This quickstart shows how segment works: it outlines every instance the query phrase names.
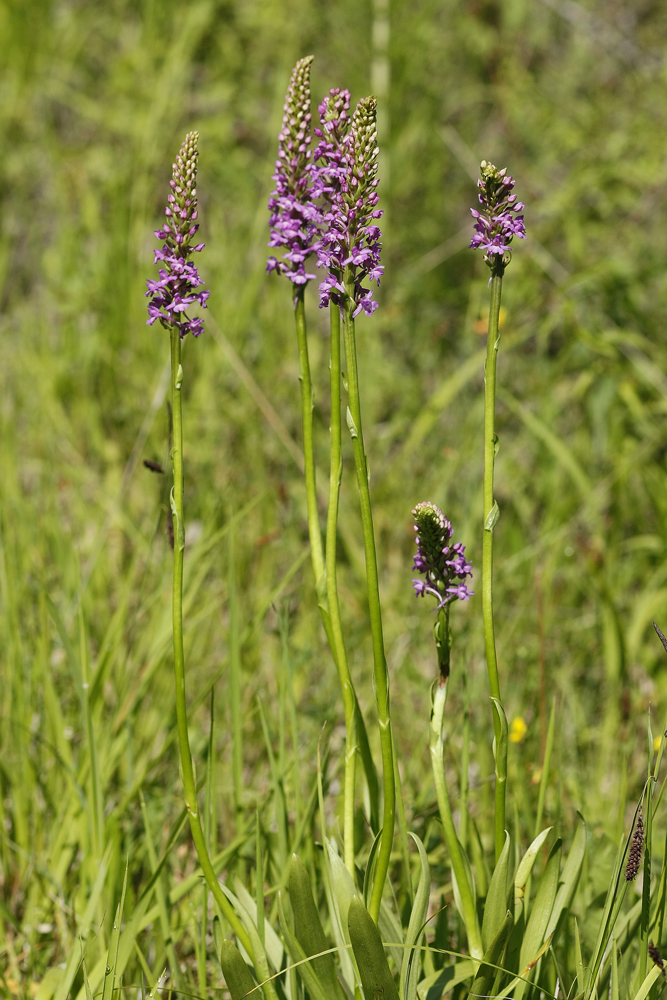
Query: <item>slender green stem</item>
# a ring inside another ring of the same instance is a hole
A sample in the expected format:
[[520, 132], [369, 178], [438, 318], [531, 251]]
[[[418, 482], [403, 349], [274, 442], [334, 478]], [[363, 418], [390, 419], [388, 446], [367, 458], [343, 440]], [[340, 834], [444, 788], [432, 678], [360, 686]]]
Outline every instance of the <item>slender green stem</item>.
[[339, 676], [342, 691], [346, 728], [344, 811], [344, 853], [346, 866], [354, 879], [354, 801], [357, 747], [356, 722], [356, 698], [349, 671], [340, 617], [336, 570], [336, 539], [341, 471], [340, 358], [340, 317], [337, 308], [330, 308], [331, 326], [331, 452], [329, 502], [326, 533], [326, 566], [322, 542], [317, 497], [313, 426], [313, 393], [309, 359], [303, 286], [296, 291], [294, 306], [299, 359], [299, 377], [301, 389], [302, 428], [308, 524], [312, 564], [320, 613]]
[[459, 893], [470, 953], [473, 958], [482, 958], [483, 948], [472, 889], [468, 877], [460, 845], [454, 825], [445, 777], [443, 730], [448, 685], [447, 679], [441, 676], [434, 684], [432, 713], [431, 712], [429, 745], [437, 800], [446, 844]]
[[344, 707], [346, 731], [344, 804], [344, 862], [353, 879], [355, 879], [354, 857], [354, 811], [356, 760], [358, 752], [356, 725], [356, 700], [349, 669], [342, 627], [337, 582], [337, 529], [340, 487], [342, 470], [341, 433], [341, 367], [340, 312], [338, 307], [331, 303], [330, 310], [330, 466], [329, 498], [326, 531], [326, 578], [328, 605], [333, 643], [333, 652], [340, 679]]
[[312, 565], [315, 579], [318, 601], [327, 637], [333, 650], [329, 612], [327, 607], [324, 554], [318, 507], [314, 450], [313, 419], [313, 392], [309, 358], [304, 300], [305, 286], [300, 286], [296, 293], [294, 303], [295, 320], [298, 346], [304, 464], [308, 526]]
[[[497, 442], [495, 424], [496, 367], [499, 339], [499, 320], [502, 286], [502, 265], [492, 273], [485, 378], [484, 447], [484, 472], [483, 499], [484, 519], [482, 573], [482, 598], [483, 620], [487, 666], [491, 696], [501, 702], [498, 672], [493, 615], [493, 530], [499, 512], [494, 498], [494, 465]], [[499, 774], [506, 774], [506, 762], [496, 761], [495, 812], [495, 853], [497, 861], [504, 846], [505, 834], [505, 782], [497, 779]], [[493, 712], [496, 745], [500, 745], [500, 725], [497, 715]]]
[[374, 667], [374, 683], [378, 714], [383, 772], [383, 787], [384, 793], [382, 837], [376, 864], [376, 872], [370, 901], [369, 912], [377, 924], [384, 885], [390, 861], [395, 821], [395, 788], [389, 693], [389, 681], [384, 648], [378, 574], [367, 463], [364, 449], [356, 349], [355, 325], [352, 310], [354, 300], [350, 269], [345, 275], [344, 330], [348, 393], [348, 405], [347, 421], [352, 439], [363, 530], [369, 611], [372, 639]]
[[460, 841], [463, 848], [467, 851], [468, 829], [469, 761], [470, 743], [470, 724], [468, 704], [466, 699], [463, 726], [462, 741], [461, 764], [460, 793]]
[[236, 560], [235, 547], [236, 525], [231, 518], [228, 536], [228, 588], [229, 610], [229, 692], [232, 735], [232, 766], [233, 794], [237, 836], [244, 826], [242, 802], [243, 780], [243, 741], [241, 691], [241, 646], [239, 634], [239, 615], [236, 579]]
[[198, 811], [194, 770], [190, 749], [187, 719], [182, 609], [183, 565], [185, 541], [183, 491], [183, 459], [181, 389], [183, 378], [180, 333], [177, 327], [171, 327], [171, 390], [173, 421], [173, 444], [172, 448], [173, 482], [171, 505], [174, 527], [173, 605], [173, 642], [178, 743], [185, 800], [192, 836], [203, 873], [217, 903], [237, 936], [250, 956], [254, 958], [250, 940], [231, 904], [222, 891], [210, 859]]

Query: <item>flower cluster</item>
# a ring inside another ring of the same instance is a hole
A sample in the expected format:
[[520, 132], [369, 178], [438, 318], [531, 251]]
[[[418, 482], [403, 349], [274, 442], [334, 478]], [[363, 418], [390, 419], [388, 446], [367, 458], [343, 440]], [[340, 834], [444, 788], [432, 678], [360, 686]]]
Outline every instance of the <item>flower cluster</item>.
[[628, 883], [634, 881], [637, 876], [641, 862], [644, 843], [644, 827], [642, 813], [640, 808], [637, 818], [628, 856], [625, 873], [625, 878]]
[[154, 250], [154, 263], [161, 261], [166, 266], [159, 270], [159, 279], [148, 281], [145, 296], [149, 297], [147, 325], [151, 325], [158, 319], [165, 328], [178, 327], [181, 338], [190, 332], [197, 338], [203, 331], [203, 319], [187, 317], [187, 310], [194, 302], [206, 308], [209, 291], [196, 291], [203, 283], [193, 262], [187, 259], [204, 248], [204, 243], [192, 244], [198, 230], [196, 186], [198, 132], [191, 132], [186, 136], [175, 162], [165, 214], [167, 220], [162, 229], [155, 231], [155, 236], [164, 241], [162, 248]]
[[319, 235], [320, 212], [313, 199], [313, 174], [312, 169], [310, 91], [310, 68], [314, 57], [308, 56], [298, 61], [293, 70], [285, 101], [281, 131], [279, 135], [279, 154], [273, 179], [276, 186], [269, 199], [270, 221], [270, 247], [287, 249], [279, 261], [274, 255], [268, 258], [266, 269], [284, 275], [297, 286], [303, 285], [316, 275], [306, 272], [305, 262], [313, 250]]
[[376, 106], [375, 97], [361, 99], [349, 123], [349, 92], [332, 89], [320, 106], [321, 129], [315, 129], [320, 141], [316, 150], [316, 192], [326, 203], [323, 218], [325, 230], [317, 247], [318, 265], [326, 270], [327, 276], [320, 285], [320, 306], [328, 306], [331, 301], [339, 305], [346, 286], [353, 299], [353, 317], [363, 311], [370, 316], [378, 304], [372, 297], [372, 290], [364, 285], [365, 280], [375, 281], [379, 286], [384, 269], [380, 264], [381, 232], [375, 221], [384, 214], [377, 208], [378, 200]]
[[648, 954], [652, 961], [660, 970], [664, 978], [666, 975], [665, 963], [659, 949], [651, 939], [648, 946]]
[[506, 169], [499, 170], [492, 164], [482, 160], [481, 165], [481, 177], [477, 184], [479, 191], [478, 198], [482, 210], [470, 209], [475, 220], [474, 233], [469, 247], [483, 249], [485, 253], [484, 260], [492, 267], [503, 267], [508, 261], [503, 259], [515, 235], [524, 240], [526, 235], [522, 212], [525, 204], [516, 200], [516, 195], [511, 193], [515, 183], [514, 179], [507, 175]]
[[424, 580], [418, 579], [412, 580], [416, 596], [434, 595], [438, 602], [436, 610], [444, 607], [456, 599], [467, 600], [475, 594], [466, 585], [465, 578], [472, 575], [472, 564], [465, 558], [465, 546], [461, 543], [450, 544], [453, 532], [452, 526], [437, 506], [430, 502], [421, 502], [412, 511], [415, 523], [417, 551], [414, 557], [413, 569], [425, 576]]
[[[336, 220], [344, 187], [347, 182], [347, 160], [345, 142], [350, 126], [350, 94], [347, 89], [332, 88], [318, 107], [321, 128], [314, 127], [314, 131], [319, 140], [313, 155], [314, 196], [321, 200], [322, 207], [322, 224], [327, 238]], [[338, 266], [334, 255], [329, 248], [329, 241], [322, 239], [317, 246], [318, 266], [327, 269], [326, 279], [319, 285], [320, 309], [332, 302], [338, 306], [342, 305], [341, 295], [344, 291], [342, 266]]]

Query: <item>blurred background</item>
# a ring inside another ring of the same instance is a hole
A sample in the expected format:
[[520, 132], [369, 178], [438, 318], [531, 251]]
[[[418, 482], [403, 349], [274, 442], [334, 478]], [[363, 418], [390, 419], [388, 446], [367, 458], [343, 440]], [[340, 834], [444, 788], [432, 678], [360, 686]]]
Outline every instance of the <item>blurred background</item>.
[[[145, 287], [174, 157], [187, 130], [199, 130], [200, 271], [211, 291], [205, 337], [185, 345], [186, 641], [195, 758], [207, 756], [211, 689], [216, 689], [216, 837], [223, 847], [235, 834], [235, 810], [250, 808], [271, 789], [265, 739], [283, 740], [288, 716], [304, 774], [284, 778], [290, 794], [308, 795], [323, 723], [333, 748], [329, 779], [336, 785], [343, 717], [337, 681], [318, 617], [307, 547], [295, 341], [288, 283], [265, 273], [268, 196], [285, 91], [294, 61], [313, 52], [313, 109], [331, 85], [378, 96], [385, 275], [375, 316], [358, 321], [360, 367], [395, 724], [409, 827], [426, 837], [435, 808], [426, 748], [430, 684], [435, 674], [431, 608], [412, 596], [412, 507], [422, 499], [440, 504], [473, 559], [478, 597], [453, 609], [454, 648], [448, 762], [454, 784], [466, 709], [472, 732], [471, 806], [484, 844], [491, 839], [491, 718], [480, 624], [482, 409], [488, 273], [479, 253], [467, 250], [479, 159], [488, 158], [514, 175], [529, 238], [517, 247], [505, 277], [499, 366], [496, 559], [497, 634], [502, 692], [512, 729], [510, 772], [517, 833], [536, 796], [551, 704], [556, 704], [556, 748], [545, 818], [584, 812], [601, 851], [617, 837], [645, 775], [649, 705], [653, 740], [664, 728], [667, 659], [650, 623], [667, 628], [667, 414], [666, 7], [652, 0], [421, 0], [306, 2], [302, 0], [2, 0], [0, 14], [3, 83], [0, 93], [0, 337], [0, 660], [2, 723], [0, 762], [0, 945], [10, 964], [2, 989], [18, 993], [69, 954], [97, 853], [109, 848], [109, 922], [129, 852], [133, 892], [151, 872], [139, 791], [157, 842], [181, 809], [169, 644], [171, 559], [165, 523], [166, 479], [143, 468], [144, 458], [168, 465], [167, 332], [146, 325]], [[363, 560], [351, 451], [346, 440], [340, 539], [341, 593], [352, 669], [372, 731], [373, 706]], [[308, 289], [319, 477], [327, 476], [328, 318]], [[242, 802], [233, 794], [229, 713], [230, 605], [240, 644], [244, 770]], [[195, 867], [186, 836], [167, 867], [177, 881]], [[97, 743], [97, 828], [90, 818], [91, 741]]]

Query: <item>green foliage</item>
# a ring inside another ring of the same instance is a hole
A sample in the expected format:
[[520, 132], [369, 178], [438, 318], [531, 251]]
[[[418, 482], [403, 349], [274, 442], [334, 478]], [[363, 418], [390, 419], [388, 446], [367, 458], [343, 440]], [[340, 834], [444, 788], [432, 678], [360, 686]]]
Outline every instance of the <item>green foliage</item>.
[[223, 940], [220, 951], [220, 963], [225, 980], [230, 993], [231, 1000], [240, 1000], [255, 989], [256, 985], [250, 972], [238, 948], [230, 940]]

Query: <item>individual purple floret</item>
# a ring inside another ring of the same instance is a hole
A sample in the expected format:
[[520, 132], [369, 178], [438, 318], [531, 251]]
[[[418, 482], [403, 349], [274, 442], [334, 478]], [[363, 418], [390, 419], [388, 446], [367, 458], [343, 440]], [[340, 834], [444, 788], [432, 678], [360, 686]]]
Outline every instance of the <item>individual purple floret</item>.
[[320, 212], [313, 199], [312, 155], [310, 73], [313, 56], [308, 56], [298, 61], [293, 70], [286, 96], [281, 130], [279, 134], [279, 152], [275, 172], [272, 176], [276, 186], [269, 199], [270, 221], [270, 247], [287, 249], [280, 260], [273, 255], [268, 258], [266, 269], [284, 275], [298, 287], [316, 276], [306, 271], [305, 262], [313, 252], [319, 233]]
[[413, 569], [425, 576], [424, 580], [418, 579], [412, 580], [416, 596], [424, 596], [429, 593], [438, 600], [436, 610], [444, 607], [456, 599], [467, 600], [475, 594], [465, 584], [466, 577], [472, 576], [472, 564], [465, 558], [465, 546], [461, 543], [450, 544], [453, 532], [452, 526], [437, 506], [430, 502], [421, 502], [412, 511], [415, 521], [417, 551], [414, 557]]
[[375, 221], [384, 214], [377, 207], [378, 202], [376, 106], [375, 97], [361, 99], [349, 123], [349, 92], [336, 89], [331, 90], [320, 106], [321, 129], [314, 130], [320, 141], [315, 152], [316, 194], [324, 200], [323, 235], [317, 247], [318, 265], [326, 270], [326, 277], [320, 285], [320, 307], [329, 305], [331, 301], [340, 306], [346, 283], [352, 290], [354, 318], [363, 310], [369, 317], [378, 305], [372, 298], [372, 290], [364, 285], [365, 280], [375, 281], [379, 286], [384, 267], [380, 264], [381, 232]]
[[203, 331], [203, 321], [200, 317], [190, 318], [187, 314], [188, 307], [196, 302], [205, 309], [210, 291], [196, 291], [203, 283], [193, 262], [188, 260], [191, 254], [202, 251], [204, 243], [192, 244], [198, 230], [196, 186], [199, 132], [191, 132], [186, 136], [175, 162], [165, 214], [167, 219], [162, 230], [155, 231], [155, 236], [164, 241], [162, 248], [154, 250], [154, 263], [161, 261], [166, 265], [159, 270], [159, 279], [148, 280], [145, 296], [151, 298], [148, 307], [149, 319], [146, 325], [151, 325], [158, 319], [165, 328], [178, 327], [181, 338], [190, 332], [197, 338]]
[[515, 183], [514, 179], [508, 175], [506, 169], [499, 170], [492, 164], [482, 160], [481, 165], [481, 176], [477, 184], [479, 190], [478, 199], [482, 210], [470, 209], [475, 221], [475, 233], [469, 246], [473, 248], [482, 248], [485, 252], [484, 260], [492, 267], [504, 267], [510, 260], [504, 257], [515, 235], [524, 240], [526, 235], [522, 211], [525, 207], [523, 202], [518, 202], [515, 195], [511, 193]]

